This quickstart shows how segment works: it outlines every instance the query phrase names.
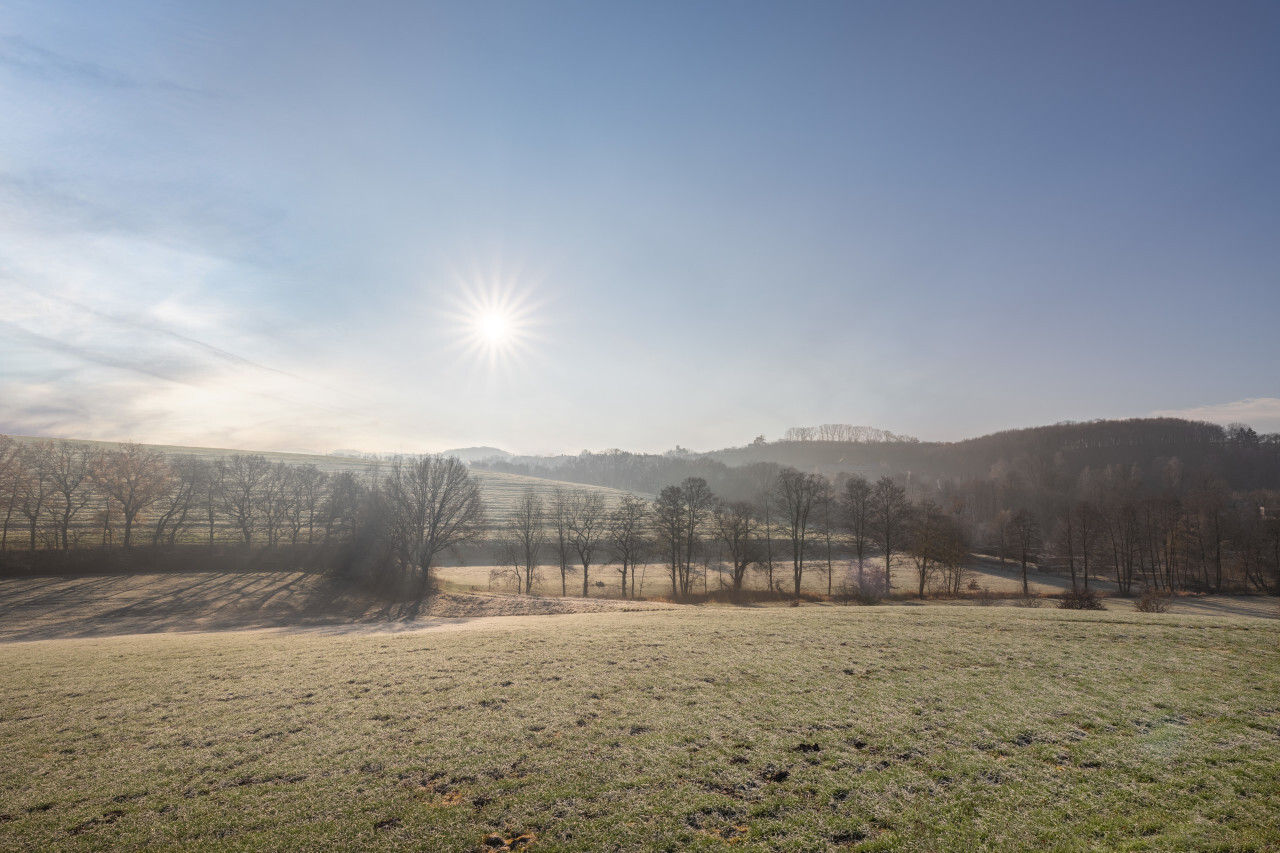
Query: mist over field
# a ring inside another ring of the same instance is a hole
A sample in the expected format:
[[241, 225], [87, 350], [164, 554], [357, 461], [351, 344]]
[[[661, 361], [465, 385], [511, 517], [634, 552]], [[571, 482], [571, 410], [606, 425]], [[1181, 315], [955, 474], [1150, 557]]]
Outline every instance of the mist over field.
[[0, 17], [0, 822], [0, 850], [846, 851], [1280, 850], [1280, 336], [1280, 169], [1280, 6], [1260, 1], [1083, 3], [457, 2], [394, 3], [4, 0]]

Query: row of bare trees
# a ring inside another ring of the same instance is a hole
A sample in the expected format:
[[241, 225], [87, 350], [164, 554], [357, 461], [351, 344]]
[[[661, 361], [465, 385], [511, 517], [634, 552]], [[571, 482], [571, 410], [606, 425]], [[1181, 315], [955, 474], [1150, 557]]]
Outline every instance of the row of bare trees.
[[[715, 495], [702, 478], [691, 477], [662, 489], [652, 502], [628, 495], [610, 508], [598, 492], [560, 486], [547, 498], [532, 489], [523, 493], [508, 521], [498, 529], [496, 578], [511, 583], [518, 592], [532, 593], [544, 566], [560, 568], [561, 594], [568, 594], [568, 575], [581, 569], [582, 595], [589, 595], [592, 569], [611, 564], [620, 575], [620, 594], [634, 596], [637, 568], [654, 563], [664, 567], [673, 597], [685, 597], [708, 590], [708, 575], [718, 575], [717, 587], [741, 593], [752, 570], [760, 575], [766, 589], [800, 595], [808, 572], [826, 580], [827, 593], [832, 595], [839, 566], [855, 566], [854, 584], [864, 584], [874, 570], [878, 587], [891, 588], [894, 568], [906, 562], [914, 569], [913, 585], [921, 595], [935, 585], [958, 592], [968, 553], [968, 541], [960, 519], [943, 512], [931, 499], [913, 504], [902, 484], [886, 476], [872, 483], [858, 476], [834, 484], [823, 476], [784, 467], [767, 470], [754, 500], [724, 500]], [[872, 556], [884, 560], [878, 569], [867, 565]]]
[[432, 571], [442, 552], [486, 536], [485, 511], [479, 483], [463, 462], [451, 457], [427, 456], [396, 458], [365, 472], [328, 473], [311, 464], [290, 464], [255, 454], [237, 454], [221, 458], [169, 455], [135, 443], [105, 448], [74, 442], [22, 442], [0, 435], [0, 550], [67, 550], [78, 547], [115, 545], [133, 549], [140, 541], [152, 545], [239, 543], [246, 547], [300, 546], [347, 547], [349, 566], [402, 590], [421, 593], [429, 588]]
[[291, 465], [249, 453], [214, 459], [168, 454], [134, 443], [108, 449], [66, 441], [24, 443], [0, 435], [0, 551], [18, 548], [67, 550], [74, 547], [116, 545], [129, 548], [139, 543], [165, 544], [239, 541], [246, 545], [308, 544], [329, 541], [348, 533], [362, 483], [352, 474], [331, 475], [309, 464]]
[[1022, 567], [1024, 583], [1028, 567], [1061, 571], [1069, 576], [1074, 587], [1088, 588], [1091, 578], [1106, 577], [1125, 595], [1144, 588], [1163, 590], [1280, 592], [1280, 493], [1272, 490], [1232, 491], [1222, 479], [1203, 473], [1186, 477], [1178, 460], [1168, 458], [1144, 473], [1137, 465], [1104, 467], [1067, 479], [1051, 468], [1028, 464], [1003, 467], [987, 479], [939, 486], [939, 491], [969, 520], [984, 550], [1002, 560], [1011, 559]]

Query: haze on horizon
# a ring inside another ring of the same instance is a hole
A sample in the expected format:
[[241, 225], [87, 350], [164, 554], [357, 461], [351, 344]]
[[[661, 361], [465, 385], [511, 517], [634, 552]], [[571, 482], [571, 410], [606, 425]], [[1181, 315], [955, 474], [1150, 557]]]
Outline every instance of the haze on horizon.
[[265, 449], [418, 451], [487, 444], [522, 453], [737, 445], [799, 425], [843, 421], [941, 441], [1070, 419], [1175, 415], [1279, 431], [1280, 110], [1280, 7], [1267, 3], [493, 3], [408, 4], [136, 2], [100, 6], [43, 0], [0, 4], [0, 426], [0, 433]]

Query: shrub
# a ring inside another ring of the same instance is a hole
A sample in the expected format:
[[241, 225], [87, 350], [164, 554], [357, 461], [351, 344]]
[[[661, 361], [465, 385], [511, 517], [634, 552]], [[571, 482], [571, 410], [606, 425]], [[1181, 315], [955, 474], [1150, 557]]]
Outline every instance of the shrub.
[[1043, 600], [1039, 595], [1033, 594], [1030, 594], [1013, 599], [1018, 606], [1032, 608], [1040, 608], [1044, 604]]
[[888, 592], [883, 576], [875, 572], [868, 572], [860, 579], [853, 577], [847, 578], [841, 585], [839, 592], [836, 597], [846, 603], [853, 602], [860, 605], [872, 605], [879, 604]]
[[1063, 593], [1059, 598], [1057, 604], [1058, 609], [1073, 610], [1106, 610], [1100, 595], [1093, 590], [1074, 590]]
[[1143, 590], [1141, 596], [1133, 604], [1135, 611], [1147, 613], [1167, 613], [1169, 606], [1170, 595], [1161, 591], [1148, 587]]
[[997, 598], [988, 587], [982, 587], [975, 597], [979, 606], [993, 606]]

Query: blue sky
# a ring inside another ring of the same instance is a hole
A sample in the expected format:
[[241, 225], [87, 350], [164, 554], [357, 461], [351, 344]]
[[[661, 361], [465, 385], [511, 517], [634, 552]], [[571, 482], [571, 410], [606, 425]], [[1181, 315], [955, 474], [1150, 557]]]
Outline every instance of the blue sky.
[[[843, 421], [944, 440], [1056, 421], [1171, 413], [1280, 431], [1280, 109], [1280, 8], [1271, 3], [182, 3], [0, 3], [0, 432], [274, 449], [424, 451], [487, 443], [522, 452], [725, 447], [801, 425]], [[506, 330], [491, 339], [482, 332], [489, 314]]]

